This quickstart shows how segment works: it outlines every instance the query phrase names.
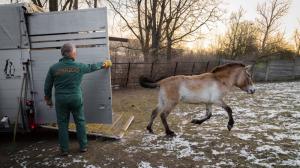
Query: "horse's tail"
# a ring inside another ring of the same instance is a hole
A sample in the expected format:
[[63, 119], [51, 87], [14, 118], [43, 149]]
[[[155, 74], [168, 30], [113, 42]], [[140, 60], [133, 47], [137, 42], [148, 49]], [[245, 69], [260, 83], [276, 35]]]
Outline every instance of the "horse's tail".
[[149, 78], [144, 76], [140, 76], [139, 79], [139, 83], [142, 87], [147, 88], [155, 88], [159, 87], [159, 84], [155, 81]]

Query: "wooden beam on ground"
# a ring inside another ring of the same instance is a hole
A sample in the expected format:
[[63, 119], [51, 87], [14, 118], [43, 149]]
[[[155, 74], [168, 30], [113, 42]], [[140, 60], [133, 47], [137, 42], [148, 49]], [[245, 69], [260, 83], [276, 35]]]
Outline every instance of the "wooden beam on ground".
[[[87, 134], [90, 135], [103, 137], [115, 139], [122, 139], [130, 125], [133, 121], [134, 120], [134, 116], [130, 114], [129, 114], [121, 113], [123, 114], [118, 114], [114, 119], [113, 124], [88, 124], [86, 125], [87, 129]], [[41, 125], [42, 128], [53, 129], [57, 130], [58, 129], [56, 124], [51, 124], [49, 125]], [[69, 126], [69, 132], [76, 132], [76, 128], [74, 123], [71, 123]]]

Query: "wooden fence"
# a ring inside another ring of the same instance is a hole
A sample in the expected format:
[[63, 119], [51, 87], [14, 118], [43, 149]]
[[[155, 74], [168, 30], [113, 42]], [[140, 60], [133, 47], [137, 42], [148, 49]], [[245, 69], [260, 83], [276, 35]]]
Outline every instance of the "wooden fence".
[[300, 78], [300, 59], [296, 59], [294, 60], [274, 60], [256, 64], [255, 66], [254, 73], [254, 78], [258, 81], [278, 81], [295, 80]]
[[[149, 76], [154, 79], [159, 79], [165, 77], [176, 75], [196, 75], [207, 72], [211, 70], [216, 66], [227, 63], [232, 62], [238, 62], [240, 61], [224, 60], [218, 60], [216, 61], [190, 62], [181, 62], [159, 63], [114, 63], [112, 69], [112, 84], [114, 89], [127, 87], [132, 88], [138, 86], [138, 80], [141, 75]], [[282, 60], [276, 60], [265, 62], [261, 62], [254, 65], [254, 69], [253, 74], [255, 81], [282, 81], [300, 79], [300, 59], [290, 61]], [[243, 62], [246, 64], [254, 64], [251, 62]]]

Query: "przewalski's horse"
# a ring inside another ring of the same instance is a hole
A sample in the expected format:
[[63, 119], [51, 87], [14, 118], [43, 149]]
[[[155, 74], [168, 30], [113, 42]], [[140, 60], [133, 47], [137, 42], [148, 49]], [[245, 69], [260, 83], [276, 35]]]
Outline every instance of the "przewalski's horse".
[[252, 95], [255, 91], [250, 73], [251, 66], [245, 66], [244, 64], [234, 63], [230, 63], [215, 68], [210, 72], [192, 76], [187, 76], [181, 75], [169, 77], [158, 82], [154, 82], [145, 77], [140, 77], [140, 83], [142, 87], [151, 88], [160, 87], [159, 92], [158, 103], [156, 107], [152, 112], [150, 121], [146, 129], [151, 133], [153, 133], [152, 126], [154, 120], [159, 113], [167, 135], [172, 136], [177, 135], [168, 127], [167, 118], [170, 113], [179, 102], [182, 102], [196, 104], [204, 103], [206, 106], [206, 116], [200, 119], [193, 119], [191, 122], [195, 124], [200, 124], [209, 119], [212, 114], [212, 104], [220, 106], [228, 113], [229, 119], [227, 127], [229, 132], [233, 126], [234, 121], [231, 108], [223, 101], [223, 97], [235, 86]]

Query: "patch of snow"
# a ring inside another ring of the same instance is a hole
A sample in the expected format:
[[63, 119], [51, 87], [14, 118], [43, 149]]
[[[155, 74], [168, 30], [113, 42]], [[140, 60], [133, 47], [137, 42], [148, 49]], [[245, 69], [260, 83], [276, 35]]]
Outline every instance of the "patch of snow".
[[192, 148], [192, 146], [194, 146], [198, 145], [198, 142], [191, 142], [180, 136], [182, 135], [177, 135], [177, 136], [170, 139], [167, 139], [163, 138], [162, 140], [157, 138], [159, 137], [156, 135], [150, 135], [145, 137], [144, 137], [142, 141], [141, 148], [143, 150], [150, 150], [150, 151], [162, 149], [166, 150], [166, 155], [173, 153], [175, 153], [177, 157], [178, 158], [189, 157], [189, 156], [197, 154]]
[[252, 134], [247, 134], [239, 133], [235, 133], [237, 134], [233, 134], [240, 139], [244, 140], [248, 140], [252, 138]]
[[246, 151], [247, 148], [248, 150], [248, 146], [246, 146], [240, 150], [240, 156], [242, 156], [246, 158], [246, 160], [255, 160], [256, 158], [254, 155]]
[[148, 135], [143, 137], [142, 142], [142, 143], [146, 143], [147, 144], [152, 142], [153, 141], [157, 140], [158, 136], [154, 134], [148, 134]]
[[284, 154], [288, 154], [288, 152], [284, 151], [278, 146], [262, 145], [264, 146], [257, 147], [256, 150], [258, 152], [267, 151], [271, 151], [269, 150], [274, 151], [277, 153]]
[[73, 158], [73, 163], [80, 163], [83, 162], [79, 159]]
[[292, 166], [300, 166], [300, 159], [294, 159], [296, 160], [290, 159], [286, 160], [285, 160], [281, 162], [281, 165]]
[[300, 139], [300, 134], [291, 134], [291, 136], [290, 134], [288, 138], [294, 140], [299, 141]]
[[260, 125], [260, 128], [266, 130], [272, 129], [276, 130], [280, 130], [281, 128], [279, 126], [267, 124], [264, 124]]
[[152, 168], [152, 167], [150, 163], [145, 161], [141, 161], [138, 165], [138, 168]]
[[27, 167], [26, 164], [27, 166], [27, 161], [24, 161], [20, 163], [20, 165], [22, 168], [26, 168]]
[[212, 150], [212, 154], [214, 155], [225, 154], [225, 152], [223, 151], [220, 152], [213, 149]]
[[98, 166], [94, 166], [96, 165], [88, 164], [90, 165], [85, 165], [84, 168], [101, 168]]
[[235, 166], [235, 164], [231, 161], [229, 161], [225, 160], [227, 161], [222, 161], [218, 163], [216, 163], [216, 166], [224, 167], [225, 165], [225, 167], [228, 166]]

